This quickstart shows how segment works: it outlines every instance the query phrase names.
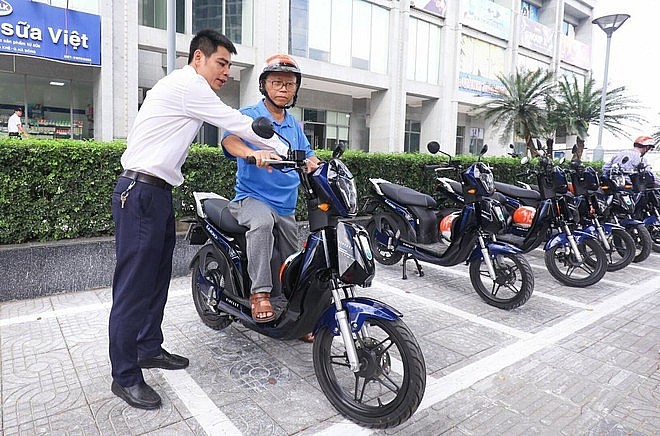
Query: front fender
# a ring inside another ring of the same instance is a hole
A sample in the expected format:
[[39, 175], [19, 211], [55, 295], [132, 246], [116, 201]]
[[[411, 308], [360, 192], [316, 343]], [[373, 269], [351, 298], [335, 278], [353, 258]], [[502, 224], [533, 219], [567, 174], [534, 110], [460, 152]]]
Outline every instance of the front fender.
[[621, 220], [621, 224], [626, 228], [634, 227], [639, 225], [643, 225], [644, 224], [642, 221], [630, 218], [626, 218]]
[[[488, 252], [492, 255], [499, 255], [504, 253], [509, 254], [515, 254], [523, 252], [519, 248], [507, 243], [496, 241], [487, 243]], [[481, 249], [478, 244], [470, 255], [466, 262], [466, 263], [470, 263], [474, 260], [477, 260], [483, 258]]]
[[[549, 250], [557, 245], [561, 245], [565, 247], [569, 246], [570, 244], [565, 233], [561, 232], [553, 236], [546, 244], [544, 248], [545, 250]], [[595, 236], [584, 231], [579, 231], [577, 230], [572, 232], [577, 244], [581, 243], [585, 239], [596, 239]]]
[[625, 226], [614, 223], [604, 222], [606, 223], [600, 223], [603, 228], [606, 234], [611, 234], [613, 230], [625, 230]]
[[658, 224], [660, 222], [657, 216], [653, 215], [647, 217], [643, 220], [643, 224], [646, 226]]
[[[354, 333], [360, 330], [365, 320], [370, 317], [383, 319], [393, 321], [403, 316], [399, 311], [384, 303], [370, 298], [362, 297], [355, 297], [342, 300], [342, 306], [347, 313], [351, 329]], [[323, 313], [314, 330], [315, 335], [321, 328], [326, 327], [335, 335], [339, 335], [340, 331], [335, 316], [336, 310], [333, 304]]]

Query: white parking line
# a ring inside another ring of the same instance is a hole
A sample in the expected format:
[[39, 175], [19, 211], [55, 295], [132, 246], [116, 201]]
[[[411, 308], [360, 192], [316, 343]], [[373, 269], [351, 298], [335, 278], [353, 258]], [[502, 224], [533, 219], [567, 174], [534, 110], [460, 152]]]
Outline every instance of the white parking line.
[[159, 370], [160, 374], [162, 375], [191, 414], [208, 435], [241, 435], [240, 431], [231, 421], [216, 405], [186, 371], [173, 371]]
[[402, 298], [409, 299], [433, 308], [469, 321], [507, 334], [522, 339], [530, 337], [531, 333], [525, 332], [478, 316], [456, 308], [427, 298], [408, 293], [398, 288], [396, 288], [378, 280], [374, 280], [374, 285], [385, 290], [387, 292]]
[[[628, 288], [634, 285], [628, 283], [620, 282], [603, 278], [596, 283], [601, 283], [613, 285], [614, 285], [619, 287]], [[533, 268], [540, 269], [546, 271], [547, 271], [547, 267], [544, 265], [538, 265], [530, 263], [530, 264]]]
[[646, 267], [636, 264], [629, 264], [626, 268], [636, 269], [639, 270], [652, 272], [656, 273], [660, 272], [660, 270], [656, 268], [650, 268]]
[[[545, 293], [534, 290], [533, 296], [544, 298], [577, 308], [590, 310], [591, 306], [586, 305], [580, 302], [560, 297], [558, 297]], [[443, 273], [469, 278], [469, 271], [462, 271], [456, 268], [452, 267], [444, 267], [438, 266], [431, 264], [424, 263], [421, 265], [430, 267], [432, 269], [440, 271]], [[533, 267], [548, 270], [541, 266], [530, 264]]]

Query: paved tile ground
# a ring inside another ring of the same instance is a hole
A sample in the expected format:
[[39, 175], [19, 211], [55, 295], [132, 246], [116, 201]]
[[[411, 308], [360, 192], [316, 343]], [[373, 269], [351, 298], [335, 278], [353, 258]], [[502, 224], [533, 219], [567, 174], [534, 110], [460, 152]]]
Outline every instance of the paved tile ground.
[[110, 392], [110, 370], [107, 352], [107, 322], [110, 304], [110, 289], [99, 289], [0, 304], [0, 381], [2, 434], [155, 435], [243, 434], [248, 435], [376, 434], [467, 435], [660, 435], [660, 255], [655, 253], [645, 262], [608, 275], [598, 284], [584, 290], [561, 286], [545, 270], [541, 251], [528, 256], [536, 277], [535, 293], [526, 305], [513, 311], [501, 311], [483, 303], [471, 287], [465, 265], [446, 269], [424, 264], [425, 276], [400, 280], [400, 266], [379, 267], [374, 285], [363, 293], [400, 309], [424, 352], [427, 369], [427, 389], [421, 407], [409, 421], [388, 431], [365, 430], [343, 419], [324, 397], [313, 373], [311, 346], [299, 341], [279, 341], [262, 337], [236, 324], [220, 332], [210, 330], [198, 320], [190, 295], [190, 277], [173, 278], [164, 323], [166, 349], [190, 357], [191, 365], [184, 371], [145, 370], [146, 380], [163, 396], [163, 407], [157, 411], [143, 411], [129, 407]]

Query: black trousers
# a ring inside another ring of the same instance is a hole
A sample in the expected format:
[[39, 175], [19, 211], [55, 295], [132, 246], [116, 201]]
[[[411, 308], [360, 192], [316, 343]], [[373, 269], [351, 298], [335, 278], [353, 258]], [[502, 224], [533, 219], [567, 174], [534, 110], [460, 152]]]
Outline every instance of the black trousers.
[[[142, 373], [137, 363], [138, 357], [153, 357], [160, 354], [163, 335], [161, 327], [172, 269], [172, 259], [175, 242], [175, 226], [171, 188], [163, 188], [141, 182], [136, 182], [121, 176], [116, 185], [112, 198], [112, 211], [116, 233], [116, 267], [114, 272], [112, 293], [113, 299], [109, 320], [109, 350], [113, 379], [122, 386], [129, 387], [143, 381]], [[133, 182], [123, 207], [120, 196]]]
[[19, 139], [23, 139], [22, 138], [19, 132], [9, 132], [8, 135], [10, 137], [15, 137]]

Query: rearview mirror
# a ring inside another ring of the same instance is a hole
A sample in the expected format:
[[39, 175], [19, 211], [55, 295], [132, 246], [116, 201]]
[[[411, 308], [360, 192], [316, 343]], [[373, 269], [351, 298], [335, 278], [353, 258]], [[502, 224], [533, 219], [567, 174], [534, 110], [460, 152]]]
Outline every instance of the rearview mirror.
[[266, 139], [270, 138], [274, 135], [274, 131], [271, 121], [266, 117], [257, 117], [252, 123], [252, 130], [259, 136]]
[[432, 141], [427, 144], [427, 149], [431, 154], [435, 154], [439, 152], [440, 148], [440, 146], [438, 142], [436, 141]]

